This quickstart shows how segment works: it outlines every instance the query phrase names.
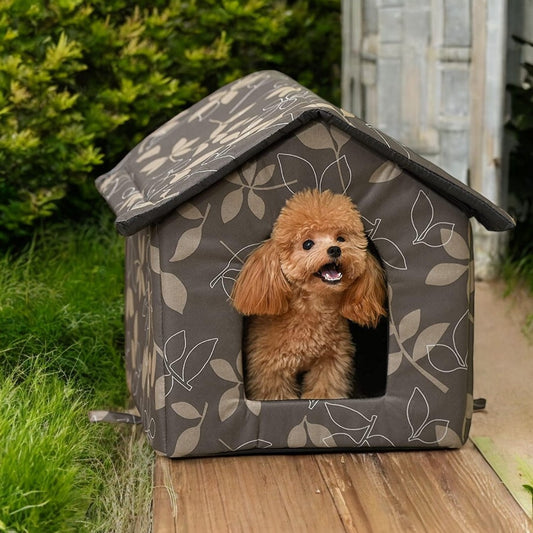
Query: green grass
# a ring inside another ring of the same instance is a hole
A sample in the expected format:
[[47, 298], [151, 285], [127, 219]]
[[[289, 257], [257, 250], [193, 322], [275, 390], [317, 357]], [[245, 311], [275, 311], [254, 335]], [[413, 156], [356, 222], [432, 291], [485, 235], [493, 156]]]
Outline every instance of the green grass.
[[142, 435], [142, 430], [88, 422], [87, 412], [91, 409], [111, 408], [122, 409], [128, 399], [123, 364], [123, 240], [117, 236], [109, 216], [104, 216], [99, 222], [90, 224], [57, 224], [36, 234], [31, 244], [21, 254], [5, 254], [0, 259], [0, 428], [0, 532], [112, 532], [129, 531], [136, 516], [149, 517], [152, 453]]

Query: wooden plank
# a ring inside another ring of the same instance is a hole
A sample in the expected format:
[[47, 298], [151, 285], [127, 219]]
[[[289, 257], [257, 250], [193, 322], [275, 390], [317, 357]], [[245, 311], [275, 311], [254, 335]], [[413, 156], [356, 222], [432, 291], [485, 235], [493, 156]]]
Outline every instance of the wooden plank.
[[524, 291], [519, 290], [503, 300], [504, 284], [483, 282], [476, 285], [476, 304], [474, 391], [475, 397], [485, 397], [487, 401], [486, 411], [474, 414], [471, 438], [525, 511], [532, 517], [532, 497], [521, 485], [533, 482], [533, 459], [533, 395], [531, 391], [531, 383], [533, 376], [533, 346], [522, 331], [528, 314], [533, 313], [533, 299]]
[[324, 480], [316, 464], [314, 456], [309, 455], [281, 456], [222, 457], [174, 461], [159, 456], [156, 461], [153, 529], [154, 533], [197, 531], [223, 533], [273, 531], [309, 532], [316, 531], [344, 531], [342, 524]]
[[402, 533], [406, 531], [420, 532], [445, 533], [452, 531], [480, 532], [484, 531], [531, 532], [531, 523], [518, 507], [510, 495], [470, 443], [462, 449], [454, 451], [416, 452], [396, 452], [377, 454], [347, 455], [344, 462], [340, 456], [330, 455], [318, 457], [317, 461], [332, 493], [346, 531]]
[[491, 469], [469, 442], [463, 449], [451, 451], [275, 456], [262, 456], [177, 460], [158, 457], [156, 464], [153, 533], [166, 533], [194, 531], [211, 532], [327, 532], [380, 533], [469, 531], [473, 533], [491, 531], [533, 533], [532, 524]]

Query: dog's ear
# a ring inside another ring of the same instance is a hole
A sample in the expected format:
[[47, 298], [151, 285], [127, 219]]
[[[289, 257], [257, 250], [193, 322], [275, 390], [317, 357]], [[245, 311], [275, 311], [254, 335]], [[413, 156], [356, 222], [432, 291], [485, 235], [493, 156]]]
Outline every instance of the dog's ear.
[[278, 315], [287, 311], [291, 287], [281, 271], [279, 255], [273, 242], [269, 239], [257, 248], [247, 259], [235, 283], [231, 296], [235, 309], [245, 315]]
[[381, 317], [386, 315], [385, 303], [386, 297], [386, 286], [384, 273], [377, 259], [369, 252], [367, 252], [366, 265], [365, 269], [361, 275], [357, 278], [347, 290], [344, 295], [341, 308], [341, 315], [350, 320], [362, 326], [376, 327]]

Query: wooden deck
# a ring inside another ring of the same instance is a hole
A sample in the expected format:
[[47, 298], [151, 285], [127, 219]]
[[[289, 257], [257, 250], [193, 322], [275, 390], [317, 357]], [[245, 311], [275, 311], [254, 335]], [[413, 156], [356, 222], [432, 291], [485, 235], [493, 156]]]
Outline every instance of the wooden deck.
[[533, 377], [533, 352], [519, 331], [524, 309], [508, 309], [511, 303], [498, 297], [500, 288], [484, 283], [478, 285], [476, 295], [476, 376], [475, 393], [488, 399], [487, 412], [475, 414], [471, 435], [506, 483], [505, 485], [471, 441], [460, 450], [449, 451], [295, 455], [228, 457], [175, 460], [157, 457], [154, 475], [153, 533], [196, 532], [304, 532], [308, 533], [341, 532], [387, 533], [392, 532], [447, 532], [451, 531], [519, 533], [532, 532], [531, 501], [522, 487], [524, 470], [533, 464], [533, 396], [530, 385]]

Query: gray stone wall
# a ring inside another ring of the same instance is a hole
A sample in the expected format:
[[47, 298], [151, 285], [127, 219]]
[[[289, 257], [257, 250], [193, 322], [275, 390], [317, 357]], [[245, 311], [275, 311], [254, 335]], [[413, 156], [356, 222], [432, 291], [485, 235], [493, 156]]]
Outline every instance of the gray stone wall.
[[[411, 148], [504, 208], [507, 202], [503, 134], [505, 115], [506, 58], [509, 41], [508, 20], [521, 21], [532, 9], [530, 0], [521, 0], [510, 4], [502, 0], [343, 0], [343, 106]], [[505, 245], [505, 236], [489, 233], [475, 225], [476, 261], [478, 277], [491, 278]]]

